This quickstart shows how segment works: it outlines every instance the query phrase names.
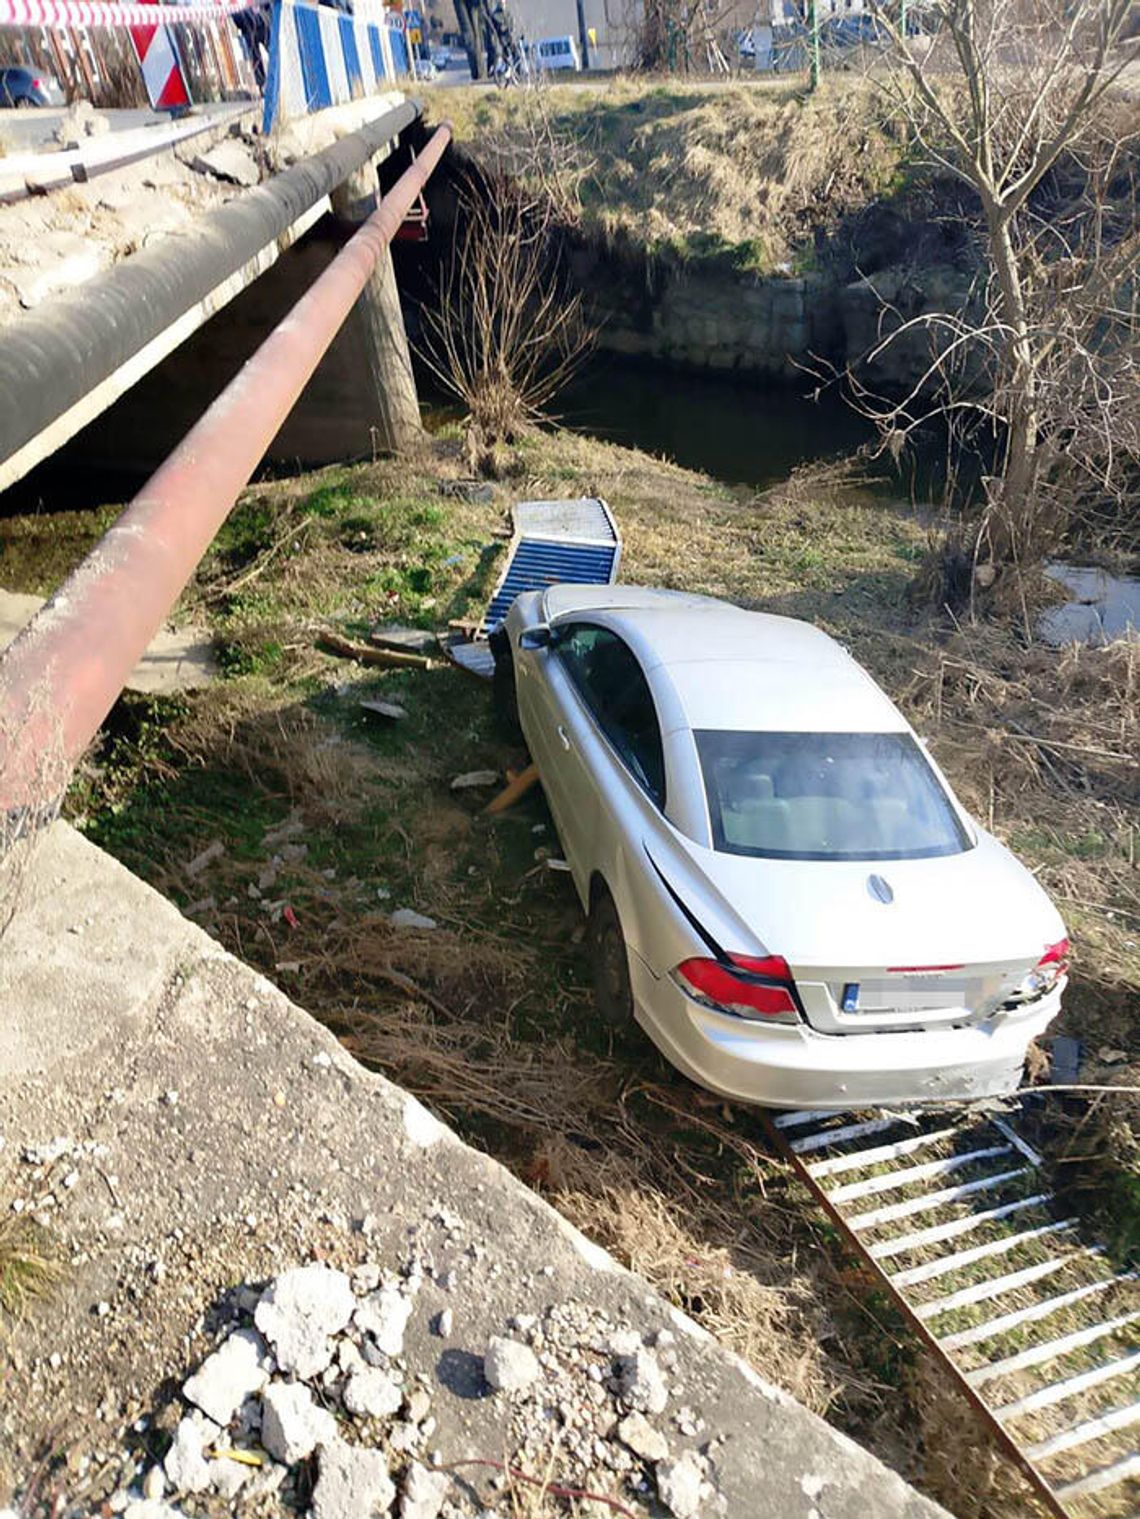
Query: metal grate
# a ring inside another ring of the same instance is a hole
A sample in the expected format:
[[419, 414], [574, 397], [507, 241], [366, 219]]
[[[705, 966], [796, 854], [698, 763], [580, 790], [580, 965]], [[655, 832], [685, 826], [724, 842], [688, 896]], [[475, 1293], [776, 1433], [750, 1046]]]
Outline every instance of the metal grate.
[[1134, 1437], [1140, 1421], [1140, 1286], [1137, 1273], [1106, 1270], [1103, 1250], [1079, 1240], [1075, 1219], [1055, 1217], [1056, 1199], [1043, 1183], [1042, 1158], [1006, 1117], [929, 1111], [918, 1114], [785, 1113], [769, 1120], [778, 1145], [871, 1270], [880, 1276], [925, 1342], [947, 1363], [965, 1396], [989, 1424], [999, 1445], [1020, 1467], [1049, 1511], [1060, 1519], [1134, 1515], [1140, 1500], [1140, 1454]]
[[478, 636], [483, 639], [503, 618], [518, 595], [559, 583], [608, 584], [616, 580], [621, 550], [620, 536], [606, 503], [594, 497], [568, 500], [521, 502], [513, 508], [514, 532], [506, 563], [482, 621]]

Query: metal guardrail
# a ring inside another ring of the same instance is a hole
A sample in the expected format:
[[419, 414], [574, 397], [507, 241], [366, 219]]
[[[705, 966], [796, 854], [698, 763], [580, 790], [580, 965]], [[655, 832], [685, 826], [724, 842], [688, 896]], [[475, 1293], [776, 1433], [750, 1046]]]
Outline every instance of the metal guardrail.
[[0, 658], [0, 817], [8, 816], [9, 834], [19, 836], [21, 822], [52, 815], [72, 769], [119, 695], [130, 672], [173, 605], [343, 322], [450, 141], [450, 126], [440, 126], [372, 214], [135, 497], [111, 529]]
[[1105, 1263], [1103, 1250], [1080, 1241], [1076, 1219], [1059, 1216], [1058, 1203], [1042, 1174], [1042, 1157], [1016, 1130], [1016, 1114], [979, 1116], [959, 1111], [868, 1115], [799, 1112], [776, 1115], [768, 1123], [778, 1147], [839, 1229], [855, 1255], [889, 1292], [916, 1334], [938, 1358], [955, 1386], [988, 1428], [995, 1444], [1021, 1471], [1039, 1502], [1056, 1519], [1075, 1519], [1094, 1495], [1100, 1516], [1134, 1516], [1140, 1456], [1131, 1437], [1140, 1422], [1140, 1290], [1135, 1272], [1114, 1273]]

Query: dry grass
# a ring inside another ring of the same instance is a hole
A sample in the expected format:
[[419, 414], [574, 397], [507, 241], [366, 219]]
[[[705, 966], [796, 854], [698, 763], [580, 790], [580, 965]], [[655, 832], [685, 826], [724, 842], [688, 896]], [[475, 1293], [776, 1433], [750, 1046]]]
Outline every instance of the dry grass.
[[220, 688], [211, 701], [201, 704], [179, 728], [178, 745], [184, 759], [193, 762], [206, 754], [246, 778], [251, 788], [272, 789], [317, 825], [346, 823], [359, 814], [378, 779], [375, 758], [361, 745], [345, 737], [341, 729], [301, 705], [265, 707], [259, 698], [246, 690]]
[[20, 1320], [35, 1302], [48, 1296], [62, 1275], [62, 1267], [56, 1258], [47, 1232], [30, 1217], [9, 1212], [0, 1217], [0, 1310], [12, 1320]]
[[[858, 80], [830, 80], [816, 96], [804, 96], [798, 81], [711, 83], [619, 77], [603, 84], [548, 86], [546, 113], [558, 134], [579, 144], [595, 168], [581, 183], [584, 227], [641, 250], [682, 257], [732, 251], [740, 266], [767, 273], [809, 241], [812, 230], [864, 205], [892, 181], [902, 158], [902, 146], [875, 108], [871, 87]], [[513, 93], [455, 89], [428, 103], [455, 121], [458, 139], [478, 157], [485, 141], [492, 152], [514, 125], [521, 125], [528, 106]], [[840, 139], [856, 149], [838, 158], [834, 145]]]

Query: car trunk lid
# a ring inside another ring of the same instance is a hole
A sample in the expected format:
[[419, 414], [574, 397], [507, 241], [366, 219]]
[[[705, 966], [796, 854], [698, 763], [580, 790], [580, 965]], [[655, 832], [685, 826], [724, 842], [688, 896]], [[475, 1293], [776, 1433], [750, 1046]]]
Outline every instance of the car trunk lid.
[[754, 953], [757, 940], [765, 952], [782, 955], [791, 967], [807, 1020], [821, 1032], [847, 1033], [942, 1026], [985, 1019], [1009, 999], [1051, 942], [1063, 937], [1064, 927], [1047, 897], [1013, 857], [991, 837], [982, 834], [976, 846], [957, 855], [906, 861], [799, 861], [733, 855], [686, 844], [720, 898], [720, 932], [734, 919], [740, 942], [723, 944], [726, 951]]

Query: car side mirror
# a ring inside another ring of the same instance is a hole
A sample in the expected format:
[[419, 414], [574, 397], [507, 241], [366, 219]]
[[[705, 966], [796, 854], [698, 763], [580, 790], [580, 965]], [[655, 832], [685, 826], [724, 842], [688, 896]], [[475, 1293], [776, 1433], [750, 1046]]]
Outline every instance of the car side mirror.
[[540, 624], [524, 630], [519, 637], [519, 647], [524, 650], [533, 651], [549, 647], [553, 641], [552, 630], [548, 624]]

